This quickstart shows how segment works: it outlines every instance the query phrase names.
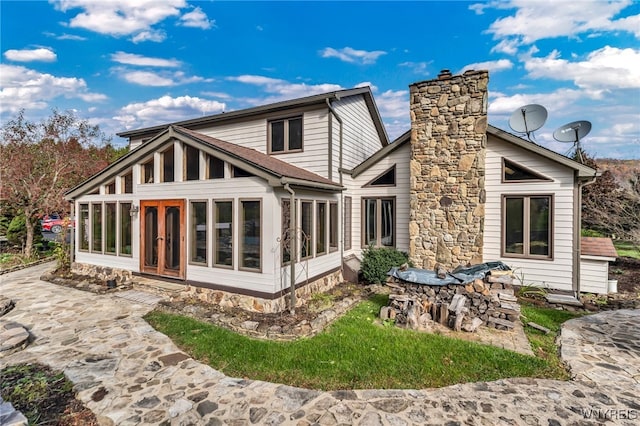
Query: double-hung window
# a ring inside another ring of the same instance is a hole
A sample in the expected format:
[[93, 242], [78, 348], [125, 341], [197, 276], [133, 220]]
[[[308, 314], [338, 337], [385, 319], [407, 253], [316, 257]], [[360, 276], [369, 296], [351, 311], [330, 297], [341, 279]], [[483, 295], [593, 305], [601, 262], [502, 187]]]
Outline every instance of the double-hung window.
[[281, 153], [295, 151], [302, 151], [303, 147], [303, 136], [302, 127], [303, 121], [301, 116], [291, 118], [269, 121], [269, 138], [268, 142], [269, 148], [269, 153]]
[[364, 218], [363, 223], [363, 246], [373, 245], [378, 247], [382, 246], [391, 247], [395, 247], [395, 198], [363, 198], [363, 205]]
[[502, 237], [503, 257], [518, 257], [552, 259], [552, 219], [553, 199], [552, 195], [504, 195], [503, 200], [503, 222]]

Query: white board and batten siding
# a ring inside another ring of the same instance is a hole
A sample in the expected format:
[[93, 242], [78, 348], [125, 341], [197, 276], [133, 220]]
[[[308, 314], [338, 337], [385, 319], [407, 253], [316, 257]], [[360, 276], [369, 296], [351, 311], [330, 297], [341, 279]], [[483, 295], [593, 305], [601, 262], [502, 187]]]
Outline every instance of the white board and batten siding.
[[[531, 284], [561, 290], [572, 290], [574, 232], [573, 228], [574, 202], [574, 177], [573, 170], [551, 160], [520, 148], [514, 145], [489, 135], [486, 154], [486, 178], [485, 182], [486, 194], [483, 257], [485, 262], [500, 260], [516, 271], [516, 275], [522, 280], [522, 284]], [[553, 195], [552, 228], [553, 226], [552, 260], [525, 259], [501, 256], [502, 218], [502, 195]], [[548, 178], [553, 181], [542, 181], [502, 183], [502, 158], [510, 160]]]
[[[350, 178], [346, 182], [348, 186], [348, 195], [352, 196], [352, 227], [351, 231], [352, 239], [352, 249], [345, 252], [345, 255], [353, 254], [361, 258], [363, 248], [362, 225], [364, 219], [362, 209], [362, 199], [370, 197], [395, 197], [395, 246], [398, 250], [408, 252], [409, 248], [409, 200], [410, 178], [409, 174], [410, 144], [406, 143], [383, 158], [363, 172], [354, 179]], [[396, 186], [374, 186], [362, 187], [395, 165], [396, 169]]]
[[609, 262], [613, 261], [617, 258], [609, 257], [589, 256], [581, 255], [580, 274], [580, 291], [583, 292], [605, 294], [608, 292]]

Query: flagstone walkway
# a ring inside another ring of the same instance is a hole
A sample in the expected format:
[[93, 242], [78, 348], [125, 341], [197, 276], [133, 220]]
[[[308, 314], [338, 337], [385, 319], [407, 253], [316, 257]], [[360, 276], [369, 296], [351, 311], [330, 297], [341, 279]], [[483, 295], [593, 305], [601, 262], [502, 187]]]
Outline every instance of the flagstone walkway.
[[606, 420], [610, 424], [637, 425], [640, 417], [638, 366], [640, 362], [640, 310], [608, 312], [569, 321], [561, 334], [562, 354], [576, 380], [568, 382], [525, 378], [463, 384], [436, 389], [414, 390], [350, 390], [326, 392], [295, 388], [278, 384], [228, 377], [181, 352], [166, 336], [156, 331], [141, 318], [153, 308], [148, 299], [134, 294], [127, 298], [110, 295], [97, 295], [40, 281], [39, 277], [51, 264], [39, 266], [0, 276], [0, 294], [17, 302], [15, 308], [0, 319], [0, 323], [11, 321], [25, 326], [35, 339], [26, 349], [0, 358], [0, 368], [16, 363], [39, 362], [63, 371], [75, 385], [79, 397], [96, 415], [103, 425], [161, 424], [166, 425], [313, 425], [353, 424], [358, 425], [461, 425], [539, 425], [598, 424]]

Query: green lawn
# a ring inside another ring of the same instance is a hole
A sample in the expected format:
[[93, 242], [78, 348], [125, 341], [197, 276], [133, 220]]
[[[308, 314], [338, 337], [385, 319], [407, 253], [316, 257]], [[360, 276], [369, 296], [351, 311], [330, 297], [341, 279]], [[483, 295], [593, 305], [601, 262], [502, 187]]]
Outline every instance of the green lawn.
[[637, 259], [640, 259], [640, 246], [631, 242], [626, 241], [614, 240], [614, 245], [616, 249], [618, 256], [625, 257], [629, 257]]
[[155, 311], [145, 317], [150, 324], [167, 335], [181, 348], [195, 358], [230, 376], [262, 380], [321, 390], [379, 388], [424, 388], [445, 386], [457, 383], [494, 380], [511, 377], [530, 377], [567, 378], [563, 369], [560, 373], [554, 360], [528, 356], [486, 345], [382, 325], [376, 320], [380, 307], [387, 304], [386, 296], [378, 296], [370, 300], [362, 302], [322, 333], [314, 337], [293, 342], [277, 342], [252, 339], [215, 326], [186, 317]]

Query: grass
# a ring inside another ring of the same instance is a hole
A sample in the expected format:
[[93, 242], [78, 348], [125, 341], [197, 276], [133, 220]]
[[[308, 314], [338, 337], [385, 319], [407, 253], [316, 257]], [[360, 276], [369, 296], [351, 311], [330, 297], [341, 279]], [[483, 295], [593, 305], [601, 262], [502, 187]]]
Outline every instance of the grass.
[[629, 257], [637, 259], [640, 259], [640, 245], [628, 241], [614, 240], [614, 245], [616, 249], [618, 256], [623, 257]]
[[533, 350], [537, 357], [546, 361], [548, 372], [555, 378], [563, 380], [569, 380], [569, 375], [560, 358], [558, 352], [558, 348], [555, 343], [561, 324], [566, 321], [573, 318], [579, 317], [582, 314], [561, 310], [535, 307], [531, 305], [523, 304], [521, 307], [523, 324], [529, 322], [533, 322], [543, 326], [549, 329], [550, 333], [546, 334], [530, 327], [525, 327], [525, 332]]
[[[322, 390], [351, 389], [428, 388], [467, 382], [488, 381], [511, 377], [566, 378], [566, 373], [558, 371], [557, 363], [550, 358], [532, 357], [494, 347], [441, 336], [381, 325], [377, 318], [380, 307], [387, 304], [387, 296], [377, 296], [370, 300], [362, 302], [322, 333], [312, 338], [291, 342], [277, 342], [252, 339], [191, 318], [155, 311], [145, 317], [156, 329], [167, 335], [180, 347], [195, 358], [233, 377], [242, 377]], [[546, 325], [562, 319], [548, 316], [548, 321], [539, 320]]]

